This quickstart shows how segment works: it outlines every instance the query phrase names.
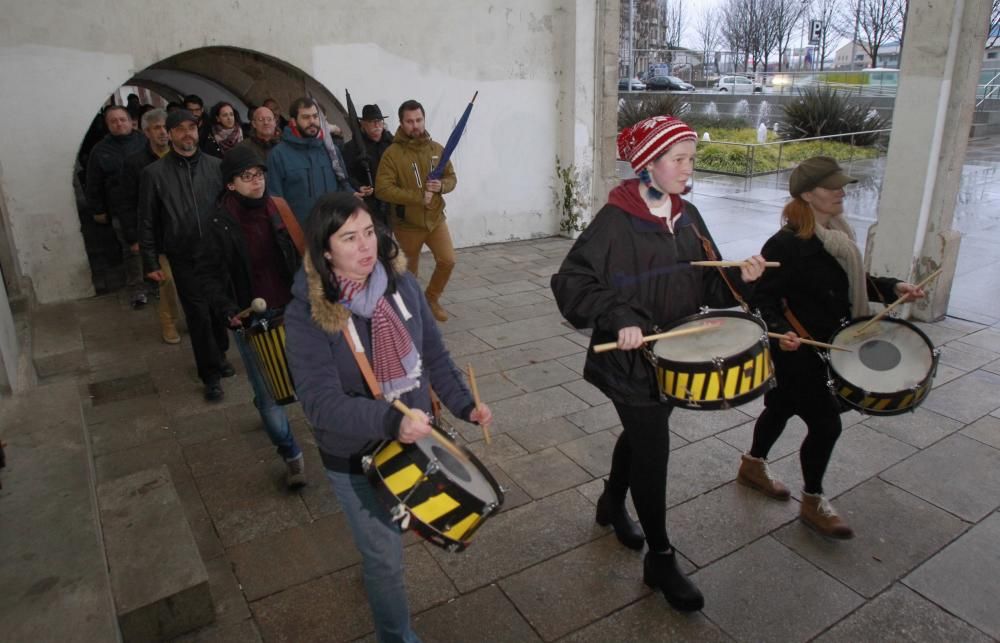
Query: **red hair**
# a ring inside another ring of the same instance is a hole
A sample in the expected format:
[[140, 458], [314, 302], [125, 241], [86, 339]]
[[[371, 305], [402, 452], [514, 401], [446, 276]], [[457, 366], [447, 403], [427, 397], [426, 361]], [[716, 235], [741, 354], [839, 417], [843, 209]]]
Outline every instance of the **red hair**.
[[815, 217], [808, 203], [799, 196], [792, 198], [784, 207], [782, 213], [782, 223], [796, 233], [796, 236], [802, 239], [808, 239], [812, 237], [814, 233], [815, 223]]

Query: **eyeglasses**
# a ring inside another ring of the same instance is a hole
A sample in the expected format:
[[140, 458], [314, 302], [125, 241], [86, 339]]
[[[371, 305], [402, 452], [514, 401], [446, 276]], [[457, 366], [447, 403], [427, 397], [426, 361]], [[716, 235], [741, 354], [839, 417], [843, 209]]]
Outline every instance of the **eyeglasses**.
[[238, 175], [240, 179], [246, 182], [250, 182], [259, 179], [264, 179], [266, 172], [264, 169], [257, 168], [259, 169], [254, 169], [246, 170], [242, 172]]

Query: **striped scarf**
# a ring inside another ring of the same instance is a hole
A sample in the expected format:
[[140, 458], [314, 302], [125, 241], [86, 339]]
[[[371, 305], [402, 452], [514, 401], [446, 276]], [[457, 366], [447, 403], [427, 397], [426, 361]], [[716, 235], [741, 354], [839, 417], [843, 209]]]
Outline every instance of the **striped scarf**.
[[376, 380], [386, 400], [391, 402], [407, 392], [419, 387], [422, 370], [421, 358], [405, 326], [384, 295], [388, 282], [386, 272], [381, 262], [375, 261], [375, 268], [366, 283], [358, 282], [336, 275], [341, 293], [340, 303], [348, 308], [351, 312], [371, 321], [372, 365]]

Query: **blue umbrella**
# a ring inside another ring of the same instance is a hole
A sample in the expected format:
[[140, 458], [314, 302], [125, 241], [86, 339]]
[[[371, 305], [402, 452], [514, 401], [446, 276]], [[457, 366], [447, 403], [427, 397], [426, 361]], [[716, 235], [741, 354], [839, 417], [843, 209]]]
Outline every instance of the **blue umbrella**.
[[453, 152], [462, 136], [475, 100], [478, 95], [477, 90], [449, 137], [445, 145], [438, 163], [430, 172], [428, 176], [428, 180], [440, 180], [444, 174], [444, 170]]

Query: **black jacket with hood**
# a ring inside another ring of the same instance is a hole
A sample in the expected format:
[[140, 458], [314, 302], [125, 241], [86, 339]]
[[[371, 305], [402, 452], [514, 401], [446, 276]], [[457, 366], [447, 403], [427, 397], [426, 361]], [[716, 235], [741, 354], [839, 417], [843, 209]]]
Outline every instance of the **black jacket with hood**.
[[[698, 311], [700, 307], [729, 308], [737, 303], [718, 270], [686, 265], [690, 261], [708, 259], [702, 241], [710, 243], [717, 259], [720, 255], [697, 209], [690, 203], [677, 199], [682, 208], [672, 233], [662, 220], [651, 213], [639, 193], [638, 180], [627, 180], [611, 191], [609, 200], [577, 240], [551, 281], [552, 290], [561, 313], [577, 328], [592, 328], [591, 345], [616, 341], [619, 329], [637, 325], [648, 335]], [[654, 369], [641, 350], [611, 351], [599, 354], [589, 349], [584, 368], [584, 378], [602, 391], [613, 401], [635, 406], [648, 406], [660, 403]], [[736, 269], [727, 269], [727, 277], [744, 298], [748, 291]]]

